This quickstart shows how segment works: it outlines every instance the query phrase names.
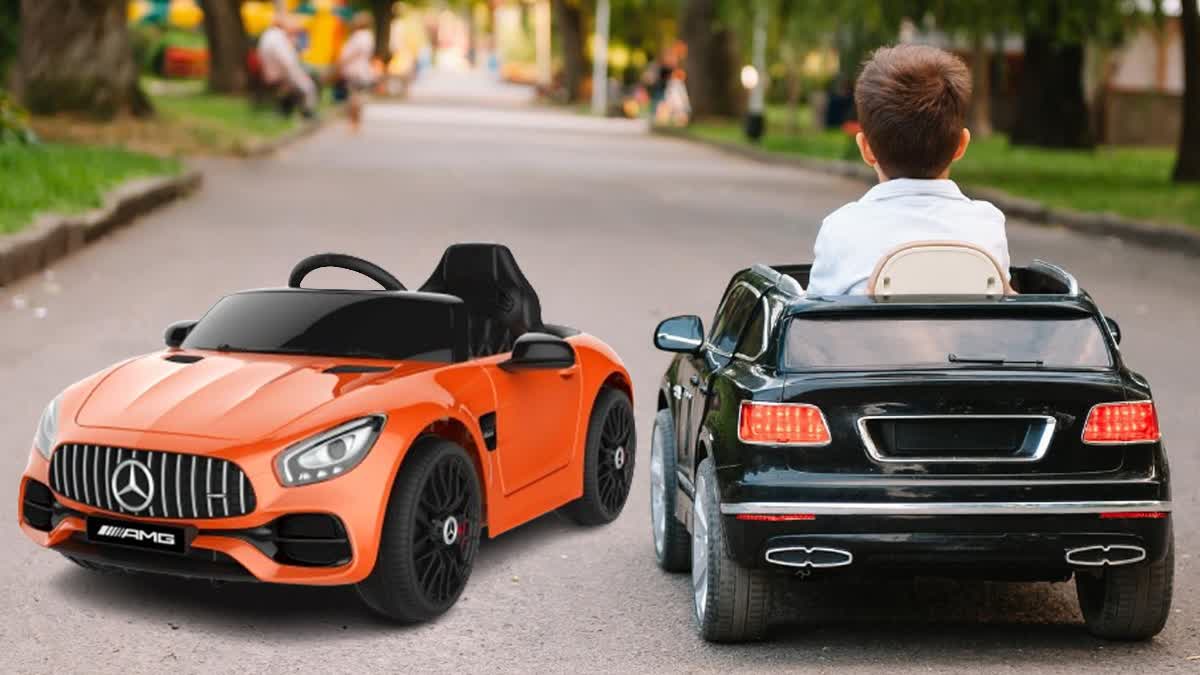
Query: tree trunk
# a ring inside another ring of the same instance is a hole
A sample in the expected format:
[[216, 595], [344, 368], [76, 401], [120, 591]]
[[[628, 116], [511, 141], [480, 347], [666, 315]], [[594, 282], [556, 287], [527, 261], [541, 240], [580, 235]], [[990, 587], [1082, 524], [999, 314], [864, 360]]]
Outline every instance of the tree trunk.
[[218, 93], [239, 93], [246, 90], [248, 82], [247, 52], [248, 43], [242, 19], [239, 0], [202, 0], [201, 5], [204, 12], [204, 28], [208, 43], [209, 59], [209, 71], [208, 84], [210, 91]]
[[973, 136], [977, 138], [984, 138], [991, 135], [993, 131], [991, 119], [991, 62], [990, 55], [985, 43], [985, 35], [983, 31], [974, 31], [972, 37], [972, 49], [971, 64], [973, 84], [973, 93], [969, 112], [970, 118], [968, 124]]
[[559, 34], [563, 55], [563, 85], [567, 98], [567, 102], [575, 102], [579, 100], [586, 66], [584, 53], [583, 18], [581, 9], [577, 3], [571, 0], [553, 0], [554, 23]]
[[386, 63], [391, 59], [391, 48], [390, 41], [392, 24], [394, 16], [394, 0], [371, 0], [371, 9], [375, 22], [375, 56]]
[[1016, 121], [1012, 134], [1013, 144], [1057, 148], [1093, 148], [1094, 143], [1083, 85], [1084, 47], [1082, 43], [1066, 42], [1057, 35], [1063, 0], [1050, 4], [1048, 20], [1025, 24], [1025, 58], [1021, 71], [1020, 94]]
[[18, 63], [18, 92], [27, 107], [34, 113], [80, 112], [107, 119], [123, 112], [143, 115], [152, 113], [152, 107], [139, 86], [137, 65], [134, 61], [127, 26], [125, 0], [21, 0], [21, 41]]
[[1184, 0], [1181, 18], [1182, 23], [1185, 77], [1185, 89], [1183, 99], [1183, 125], [1177, 153], [1177, 159], [1173, 174], [1173, 180], [1177, 182], [1200, 182], [1200, 10], [1197, 5], [1198, 0]]
[[739, 82], [734, 35], [729, 29], [720, 25], [717, 13], [718, 0], [687, 0], [683, 11], [681, 35], [688, 48], [686, 61], [687, 85], [694, 119], [709, 117], [738, 117], [744, 110], [745, 97]]

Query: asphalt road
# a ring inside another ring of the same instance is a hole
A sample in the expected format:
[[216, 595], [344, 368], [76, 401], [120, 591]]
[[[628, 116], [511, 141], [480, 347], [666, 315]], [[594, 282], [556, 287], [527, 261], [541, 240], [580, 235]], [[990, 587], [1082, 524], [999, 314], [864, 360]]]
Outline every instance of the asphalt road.
[[[508, 242], [540, 294], [546, 320], [578, 326], [608, 341], [622, 354], [635, 378], [640, 449], [634, 493], [621, 519], [607, 527], [580, 530], [555, 513], [484, 544], [464, 599], [441, 621], [413, 628], [395, 628], [369, 617], [350, 589], [227, 585], [94, 575], [25, 540], [12, 513], [0, 525], [0, 672], [424, 671], [621, 672], [662, 671], [873, 670], [1074, 672], [1083, 669], [1200, 671], [1200, 565], [1197, 336], [1200, 332], [1200, 267], [1195, 259], [1017, 223], [1009, 229], [1015, 261], [1044, 257], [1072, 269], [1125, 330], [1125, 354], [1153, 383], [1174, 470], [1178, 562], [1173, 615], [1165, 632], [1149, 644], [1107, 644], [1084, 633], [1071, 584], [996, 584], [923, 581], [913, 584], [807, 587], [795, 593], [800, 618], [775, 628], [770, 643], [738, 646], [708, 646], [693, 635], [687, 580], [655, 568], [649, 531], [647, 457], [656, 383], [669, 359], [649, 346], [655, 321], [678, 312], [710, 316], [731, 273], [752, 263], [806, 261], [821, 216], [864, 191], [856, 182], [736, 160], [683, 142], [645, 137], [635, 127], [536, 110], [490, 110], [411, 106], [373, 107], [363, 136], [353, 138], [338, 124], [270, 159], [208, 162], [205, 189], [57, 264], [52, 274], [0, 289], [0, 461], [0, 502], [12, 508], [37, 417], [45, 403], [65, 385], [126, 356], [157, 349], [168, 322], [198, 316], [223, 292], [284, 283], [290, 267], [303, 256], [328, 249], [367, 256], [413, 285], [426, 278], [446, 244], [469, 239]], [[324, 282], [352, 281], [329, 273]]]

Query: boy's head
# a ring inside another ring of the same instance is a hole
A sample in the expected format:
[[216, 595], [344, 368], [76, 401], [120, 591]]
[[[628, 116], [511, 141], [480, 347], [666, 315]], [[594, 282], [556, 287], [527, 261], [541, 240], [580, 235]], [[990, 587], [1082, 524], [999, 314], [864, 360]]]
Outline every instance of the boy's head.
[[965, 152], [970, 136], [964, 125], [971, 96], [971, 83], [969, 71], [960, 59], [940, 49], [918, 45], [900, 45], [878, 49], [865, 64], [854, 90], [858, 117], [862, 130], [857, 139], [865, 161], [876, 167], [882, 178], [909, 178], [928, 179], [946, 177], [951, 164]]

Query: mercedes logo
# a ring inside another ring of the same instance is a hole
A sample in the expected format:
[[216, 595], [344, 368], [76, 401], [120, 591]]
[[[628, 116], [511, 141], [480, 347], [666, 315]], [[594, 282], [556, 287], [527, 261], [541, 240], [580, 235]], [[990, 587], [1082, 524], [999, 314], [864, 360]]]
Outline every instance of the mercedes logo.
[[140, 512], [149, 506], [154, 496], [155, 486], [153, 477], [149, 469], [142, 463], [133, 459], [128, 459], [118, 464], [113, 472], [110, 482], [111, 491], [118, 504], [129, 512], [136, 513]]

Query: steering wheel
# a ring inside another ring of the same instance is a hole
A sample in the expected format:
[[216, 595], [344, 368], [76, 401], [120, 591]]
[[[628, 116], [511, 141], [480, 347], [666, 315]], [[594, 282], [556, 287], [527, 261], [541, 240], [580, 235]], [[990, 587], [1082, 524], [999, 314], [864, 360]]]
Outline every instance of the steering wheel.
[[407, 290], [403, 284], [391, 274], [377, 265], [366, 260], [351, 255], [334, 253], [324, 253], [310, 256], [299, 262], [292, 270], [287, 285], [292, 288], [300, 288], [303, 280], [308, 274], [318, 269], [329, 267], [343, 269], [356, 272], [374, 281], [388, 291], [403, 291]]

